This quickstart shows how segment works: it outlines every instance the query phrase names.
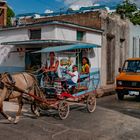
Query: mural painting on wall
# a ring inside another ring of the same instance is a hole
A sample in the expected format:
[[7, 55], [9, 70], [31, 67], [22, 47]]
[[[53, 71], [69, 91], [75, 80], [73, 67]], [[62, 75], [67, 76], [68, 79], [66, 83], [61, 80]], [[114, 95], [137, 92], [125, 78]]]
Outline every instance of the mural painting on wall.
[[64, 58], [60, 59], [60, 66], [62, 77], [65, 76], [63, 77], [67, 78], [65, 77], [70, 78], [68, 74], [66, 74], [66, 70], [71, 71], [72, 71], [72, 64], [73, 62], [70, 57], [68, 58]]
[[4, 61], [5, 62], [7, 58], [11, 57], [10, 56], [10, 52], [13, 47], [13, 46], [10, 45], [6, 46], [8, 45], [4, 45], [2, 46], [1, 44], [0, 49], [1, 49], [0, 52], [1, 59], [0, 60], [0, 64]]
[[63, 66], [70, 66], [72, 64], [72, 60], [69, 58], [62, 58], [60, 61], [60, 65]]
[[25, 55], [25, 48], [17, 48], [18, 55], [22, 57]]

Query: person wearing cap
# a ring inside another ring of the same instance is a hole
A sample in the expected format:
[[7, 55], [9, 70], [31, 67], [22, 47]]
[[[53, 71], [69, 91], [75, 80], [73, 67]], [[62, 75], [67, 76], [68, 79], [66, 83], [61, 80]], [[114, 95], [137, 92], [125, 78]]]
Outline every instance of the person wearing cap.
[[75, 85], [77, 83], [78, 79], [78, 75], [79, 75], [78, 71], [78, 67], [75, 65], [73, 65], [72, 70], [74, 71], [70, 72], [72, 71], [66, 71], [67, 74], [70, 75], [71, 79], [68, 79], [67, 82], [68, 85]]

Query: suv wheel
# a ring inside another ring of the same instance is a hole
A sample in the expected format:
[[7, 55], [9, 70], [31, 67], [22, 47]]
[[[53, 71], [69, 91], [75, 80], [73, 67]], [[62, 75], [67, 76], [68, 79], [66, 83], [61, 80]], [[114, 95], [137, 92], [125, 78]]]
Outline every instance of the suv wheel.
[[120, 92], [118, 92], [117, 95], [119, 100], [123, 100], [124, 98], [124, 94]]

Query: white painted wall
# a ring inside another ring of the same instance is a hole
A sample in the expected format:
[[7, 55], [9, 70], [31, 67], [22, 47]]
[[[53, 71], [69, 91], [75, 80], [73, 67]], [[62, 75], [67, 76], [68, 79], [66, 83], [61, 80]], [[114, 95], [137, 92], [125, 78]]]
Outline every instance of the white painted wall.
[[43, 26], [41, 29], [41, 39], [44, 40], [52, 39], [56, 39], [56, 32], [55, 34], [56, 30], [56, 29], [54, 25], [50, 26], [52, 25], [47, 25], [49, 26]]
[[[5, 72], [3, 71], [12, 72], [23, 71], [25, 67], [25, 55], [21, 56], [20, 57], [18, 52], [17, 51], [16, 53], [17, 49], [14, 45], [0, 45], [0, 58], [1, 56], [0, 63], [0, 72]], [[21, 41], [29, 40], [28, 31], [28, 29], [23, 28], [25, 29], [9, 30], [4, 30], [0, 31], [0, 43], [4, 42]]]
[[[13, 66], [24, 67], [25, 65], [24, 61], [25, 57], [23, 53], [23, 55], [21, 55], [17, 52], [10, 52], [8, 51], [14, 50], [12, 51], [16, 51], [16, 50], [15, 46], [13, 49], [13, 46], [10, 46], [11, 45], [7, 46], [6, 47], [4, 51], [5, 51], [5, 54], [2, 55], [6, 56], [1, 58], [5, 58], [0, 60], [2, 60], [0, 64], [4, 65], [2, 66], [7, 66], [12, 67]], [[6, 54], [8, 53], [8, 57]], [[10, 48], [11, 47], [11, 50], [9, 50]]]
[[19, 53], [14, 51], [16, 51], [16, 48], [12, 45], [0, 45], [0, 58], [1, 56], [0, 63], [0, 72], [11, 72], [24, 71], [25, 67], [25, 57], [24, 53], [21, 57], [21, 54], [19, 57]]
[[101, 36], [102, 38], [101, 34], [97, 33], [90, 32], [86, 32], [85, 36], [85, 40], [87, 43], [91, 43], [96, 44], [100, 46], [101, 46]]
[[27, 29], [17, 29], [15, 30], [4, 30], [0, 31], [0, 43], [3, 42], [18, 41], [29, 40], [28, 31]]
[[67, 27], [64, 27], [56, 26], [55, 32], [56, 34], [56, 39], [61, 40], [74, 41], [76, 41], [76, 29], [72, 29]]
[[136, 40], [136, 50], [135, 48], [136, 56], [134, 57], [140, 57], [140, 25], [134, 25], [131, 23], [129, 23], [130, 32], [129, 41], [130, 41], [129, 44], [129, 57], [133, 57], [133, 38], [137, 39]]

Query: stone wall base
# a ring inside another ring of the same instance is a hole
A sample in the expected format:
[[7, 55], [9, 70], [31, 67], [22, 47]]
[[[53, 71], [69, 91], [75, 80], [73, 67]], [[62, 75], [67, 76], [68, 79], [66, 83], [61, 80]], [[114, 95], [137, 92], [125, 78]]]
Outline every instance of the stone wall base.
[[100, 97], [114, 94], [115, 92], [115, 85], [106, 85], [108, 86], [98, 88], [97, 91], [97, 97]]

